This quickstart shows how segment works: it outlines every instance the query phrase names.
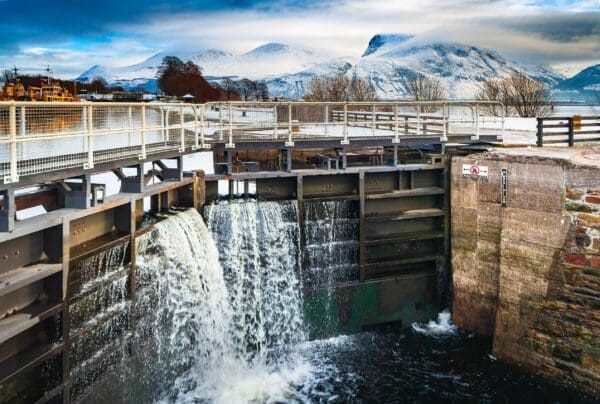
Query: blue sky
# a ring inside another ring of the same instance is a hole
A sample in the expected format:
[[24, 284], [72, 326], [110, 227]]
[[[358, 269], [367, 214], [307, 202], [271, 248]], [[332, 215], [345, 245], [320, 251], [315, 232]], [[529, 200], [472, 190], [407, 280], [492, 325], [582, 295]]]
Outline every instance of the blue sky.
[[48, 63], [60, 77], [73, 77], [94, 64], [118, 66], [136, 63], [160, 51], [191, 52], [209, 48], [217, 48], [241, 53], [267, 42], [281, 42], [313, 48], [337, 56], [357, 56], [362, 53], [372, 35], [382, 32], [408, 32], [430, 39], [455, 40], [493, 48], [513, 58], [545, 63], [560, 68], [574, 69], [600, 61], [600, 0], [540, 0], [340, 0], [318, 1], [311, 0], [259, 1], [243, 0], [195, 1], [105, 0], [101, 1], [47, 0], [0, 0], [0, 68], [8, 68], [15, 64], [24, 70], [42, 68]]

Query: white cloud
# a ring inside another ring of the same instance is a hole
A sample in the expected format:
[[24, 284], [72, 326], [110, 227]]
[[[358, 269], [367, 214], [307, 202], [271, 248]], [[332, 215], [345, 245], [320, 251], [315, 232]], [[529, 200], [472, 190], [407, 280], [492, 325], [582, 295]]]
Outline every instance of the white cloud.
[[[490, 0], [486, 1], [468, 0], [348, 0], [334, 3], [329, 7], [307, 8], [303, 10], [278, 9], [276, 13], [265, 11], [237, 11], [202, 13], [197, 12], [159, 15], [136, 24], [119, 25], [111, 27], [114, 32], [119, 33], [119, 39], [82, 48], [66, 44], [59, 49], [49, 49], [40, 44], [24, 49], [17, 59], [17, 63], [50, 63], [65, 75], [77, 73], [94, 64], [118, 66], [136, 63], [158, 51], [197, 51], [208, 48], [218, 48], [236, 52], [244, 52], [267, 42], [283, 42], [324, 51], [336, 56], [359, 56], [365, 49], [369, 40], [374, 34], [386, 32], [413, 33], [428, 39], [455, 40], [493, 48], [511, 57], [561, 65], [581, 63], [600, 59], [600, 41], [594, 36], [580, 36], [566, 43], [543, 36], [543, 27], [535, 27], [536, 18], [546, 15], [549, 8], [558, 15], [573, 15], [578, 11], [600, 9], [598, 0], [567, 1], [555, 0], [536, 2], [529, 0]], [[529, 20], [528, 32], [501, 24], [507, 21], [520, 21]], [[550, 22], [540, 19], [541, 24]]]

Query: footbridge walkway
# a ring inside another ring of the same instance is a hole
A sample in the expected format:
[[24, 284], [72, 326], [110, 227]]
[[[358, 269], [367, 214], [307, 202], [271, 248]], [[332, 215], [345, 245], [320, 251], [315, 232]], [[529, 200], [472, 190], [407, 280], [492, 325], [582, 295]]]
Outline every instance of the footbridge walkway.
[[0, 190], [63, 178], [78, 172], [101, 172], [124, 166], [132, 162], [152, 161], [210, 149], [258, 150], [268, 148], [352, 147], [485, 142], [500, 141], [504, 133], [504, 109], [500, 104], [485, 102], [401, 102], [216, 102], [199, 105], [164, 103], [78, 103], [0, 102]]

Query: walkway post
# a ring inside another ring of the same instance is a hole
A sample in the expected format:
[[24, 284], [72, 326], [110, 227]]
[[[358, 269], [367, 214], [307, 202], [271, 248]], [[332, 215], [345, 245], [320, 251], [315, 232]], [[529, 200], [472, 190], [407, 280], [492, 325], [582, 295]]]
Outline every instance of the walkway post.
[[375, 104], [372, 104], [371, 112], [372, 114], [372, 135], [375, 136], [376, 132], [376, 108]]
[[344, 125], [343, 130], [343, 135], [344, 137], [340, 144], [347, 145], [349, 144], [348, 133], [348, 107], [347, 102], [344, 102], [344, 114], [343, 121]]
[[87, 137], [87, 162], [84, 166], [85, 169], [91, 169], [94, 167], [93, 152], [94, 148], [93, 139], [93, 108], [91, 104], [88, 107], [87, 120], [88, 118]]
[[185, 124], [184, 115], [184, 107], [185, 106], [181, 105], [180, 110], [180, 145], [179, 152], [184, 152], [185, 150], [185, 135], [184, 122]]
[[7, 182], [5, 177], [5, 183], [10, 182], [14, 183], [19, 181], [18, 175], [17, 156], [17, 141], [16, 118], [16, 106], [14, 102], [10, 104], [9, 115], [10, 145], [10, 178]]
[[447, 118], [448, 120], [446, 104], [443, 104], [442, 107], [442, 116], [443, 130], [443, 134], [440, 140], [443, 142], [445, 142], [448, 140], [447, 135], [447, 128], [448, 130], [447, 123]]
[[475, 105], [475, 119], [476, 135], [475, 139], [477, 139], [478, 140], [480, 136], [480, 132], [479, 117], [480, 116], [479, 111], [479, 105], [477, 102]]
[[290, 147], [294, 146], [293, 137], [293, 131], [292, 112], [293, 112], [292, 108], [292, 104], [290, 101], [288, 104], [288, 125], [289, 129], [288, 136], [288, 140], [285, 144], [285, 146]]
[[398, 103], [394, 103], [394, 109], [395, 131], [395, 135], [392, 143], [396, 144], [400, 144], [399, 133], [399, 120], [398, 107]]
[[234, 147], [233, 138], [233, 121], [232, 108], [232, 104], [230, 101], [228, 106], [229, 122], [229, 137], [228, 144], [226, 144], [226, 148], [232, 148]]
[[277, 106], [276, 103], [273, 109], [274, 117], [274, 139], [277, 139], [278, 137], [278, 117]]
[[139, 155], [139, 159], [144, 160], [146, 159], [146, 120], [145, 105], [142, 105], [141, 110], [141, 154]]

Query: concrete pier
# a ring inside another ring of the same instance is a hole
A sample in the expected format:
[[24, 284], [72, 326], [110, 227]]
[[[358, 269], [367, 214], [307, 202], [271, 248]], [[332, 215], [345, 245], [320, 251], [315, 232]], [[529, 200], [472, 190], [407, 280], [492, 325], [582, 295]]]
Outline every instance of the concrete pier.
[[[451, 187], [452, 261], [454, 294], [453, 319], [460, 327], [494, 337], [493, 355], [550, 377], [560, 383], [567, 383], [597, 395], [600, 380], [600, 149], [550, 149], [497, 149], [481, 154], [453, 158]], [[470, 175], [468, 168], [475, 166], [488, 172], [488, 177]]]

